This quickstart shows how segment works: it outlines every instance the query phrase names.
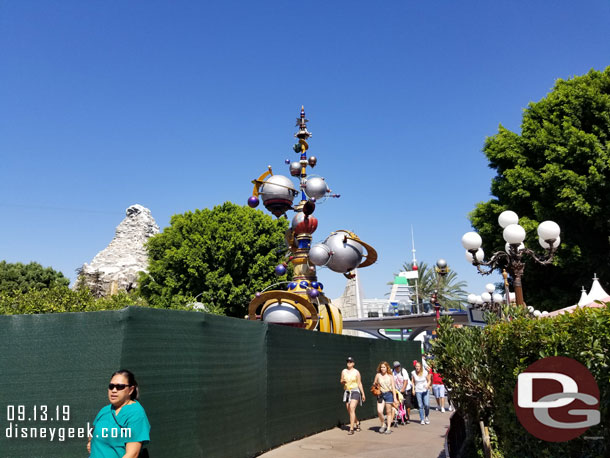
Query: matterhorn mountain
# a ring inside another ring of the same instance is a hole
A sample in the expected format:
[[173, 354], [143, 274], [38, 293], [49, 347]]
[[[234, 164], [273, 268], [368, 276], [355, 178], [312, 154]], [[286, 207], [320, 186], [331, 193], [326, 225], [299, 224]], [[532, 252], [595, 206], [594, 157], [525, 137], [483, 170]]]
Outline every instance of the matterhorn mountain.
[[120, 290], [128, 291], [136, 287], [138, 272], [148, 270], [148, 255], [144, 244], [151, 237], [160, 231], [149, 209], [141, 205], [136, 204], [126, 208], [126, 218], [117, 226], [115, 236], [108, 246], [97, 254], [89, 264], [85, 263], [80, 272], [76, 286], [84, 283], [98, 296], [105, 296], [114, 294]]

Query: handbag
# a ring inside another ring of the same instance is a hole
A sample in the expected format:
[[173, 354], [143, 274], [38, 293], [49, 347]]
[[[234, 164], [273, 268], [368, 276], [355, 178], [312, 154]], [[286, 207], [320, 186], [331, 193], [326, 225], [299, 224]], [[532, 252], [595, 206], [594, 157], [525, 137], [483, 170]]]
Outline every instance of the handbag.
[[380, 396], [381, 394], [381, 388], [379, 384], [374, 382], [370, 389], [370, 392], [375, 396]]

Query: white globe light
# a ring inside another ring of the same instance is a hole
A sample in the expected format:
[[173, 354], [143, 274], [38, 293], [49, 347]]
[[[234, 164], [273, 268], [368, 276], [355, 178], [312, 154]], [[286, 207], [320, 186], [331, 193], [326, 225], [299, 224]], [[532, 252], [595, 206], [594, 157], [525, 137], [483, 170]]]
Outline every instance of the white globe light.
[[526, 233], [524, 228], [517, 224], [510, 224], [504, 228], [503, 235], [504, 240], [510, 244], [519, 244], [523, 242], [525, 238]]
[[467, 250], [476, 250], [480, 248], [482, 244], [482, 240], [479, 234], [475, 232], [471, 231], [464, 234], [461, 240], [463, 247]]
[[491, 302], [491, 295], [487, 292], [485, 292], [481, 294], [482, 301], [487, 303]]
[[483, 300], [481, 295], [478, 295], [476, 298], [477, 304], [483, 304], [484, 302], [484, 300]]
[[[522, 251], [525, 247], [525, 246], [522, 242], [517, 248], [517, 252], [518, 252]], [[505, 251], [508, 253], [510, 253], [510, 245], [511, 244], [507, 243], [505, 245]]]
[[543, 221], [538, 227], [537, 232], [540, 238], [544, 240], [549, 240], [556, 239], [560, 234], [560, 228], [558, 224], [552, 221]]
[[531, 313], [533, 313], [534, 309], [534, 307], [532, 306], [527, 306], [528, 311]]
[[547, 311], [542, 311], [541, 315], [544, 316], [549, 315], [549, 312]]
[[537, 317], [541, 316], [541, 312], [538, 310], [534, 310], [533, 314], [536, 318]]
[[498, 218], [498, 222], [501, 227], [504, 228], [512, 224], [518, 224], [518, 220], [519, 220], [518, 216], [515, 212], [508, 210], [501, 213]]
[[[540, 238], [539, 239], [539, 243], [544, 249], [548, 249], [550, 248], [550, 244], [545, 241], [544, 239]], [[559, 246], [561, 242], [561, 238], [558, 236], [553, 243], [553, 247], [555, 248], [559, 247]]]
[[485, 285], [485, 288], [488, 293], [493, 293], [495, 290], [495, 285], [491, 283], [489, 283]]
[[503, 299], [502, 295], [498, 293], [494, 293], [492, 297], [493, 297], [493, 301], [496, 303], [500, 303], [504, 300]]
[[471, 294], [468, 295], [467, 300], [470, 304], [476, 304], [477, 298], [477, 296], [476, 295], [471, 293]]

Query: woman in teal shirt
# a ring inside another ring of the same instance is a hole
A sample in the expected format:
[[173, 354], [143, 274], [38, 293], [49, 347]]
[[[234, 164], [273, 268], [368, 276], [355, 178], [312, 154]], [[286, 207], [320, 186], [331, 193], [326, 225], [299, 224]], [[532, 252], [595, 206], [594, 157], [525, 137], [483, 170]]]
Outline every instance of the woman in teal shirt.
[[137, 399], [139, 395], [138, 385], [133, 374], [126, 370], [119, 370], [112, 375], [108, 389], [108, 396], [110, 404], [102, 408], [97, 415], [93, 423], [93, 436], [89, 438], [87, 448], [90, 453], [90, 458], [137, 458], [143, 445], [149, 441], [150, 426], [145, 411]]

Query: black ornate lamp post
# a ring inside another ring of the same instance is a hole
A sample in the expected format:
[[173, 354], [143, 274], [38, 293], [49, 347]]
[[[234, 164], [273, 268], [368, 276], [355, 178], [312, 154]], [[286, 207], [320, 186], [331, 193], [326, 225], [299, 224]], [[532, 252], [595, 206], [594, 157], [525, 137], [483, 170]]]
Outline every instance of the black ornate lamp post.
[[524, 258], [526, 254], [537, 263], [541, 265], [550, 265], [560, 242], [560, 229], [556, 222], [548, 221], [541, 222], [537, 230], [540, 245], [546, 250], [545, 257], [540, 257], [532, 250], [524, 246], [523, 242], [526, 235], [525, 229], [517, 223], [519, 219], [516, 213], [508, 210], [501, 213], [498, 218], [499, 225], [503, 228], [503, 237], [506, 242], [505, 250], [493, 253], [489, 261], [484, 261], [484, 253], [481, 248], [482, 240], [479, 234], [475, 232], [469, 232], [463, 235], [462, 244], [466, 250], [466, 257], [477, 269], [480, 274], [487, 275], [501, 266], [505, 266], [512, 279], [518, 305], [525, 305], [523, 295], [521, 279], [523, 274], [525, 265]]
[[440, 288], [440, 284], [441, 278], [445, 277], [448, 274], [449, 270], [446, 260], [441, 258], [437, 260], [435, 268], [437, 279], [437, 289], [433, 293], [431, 297], [431, 301], [433, 306], [435, 307], [436, 313], [437, 327], [439, 327], [440, 312], [441, 306], [438, 300], [438, 296]]

